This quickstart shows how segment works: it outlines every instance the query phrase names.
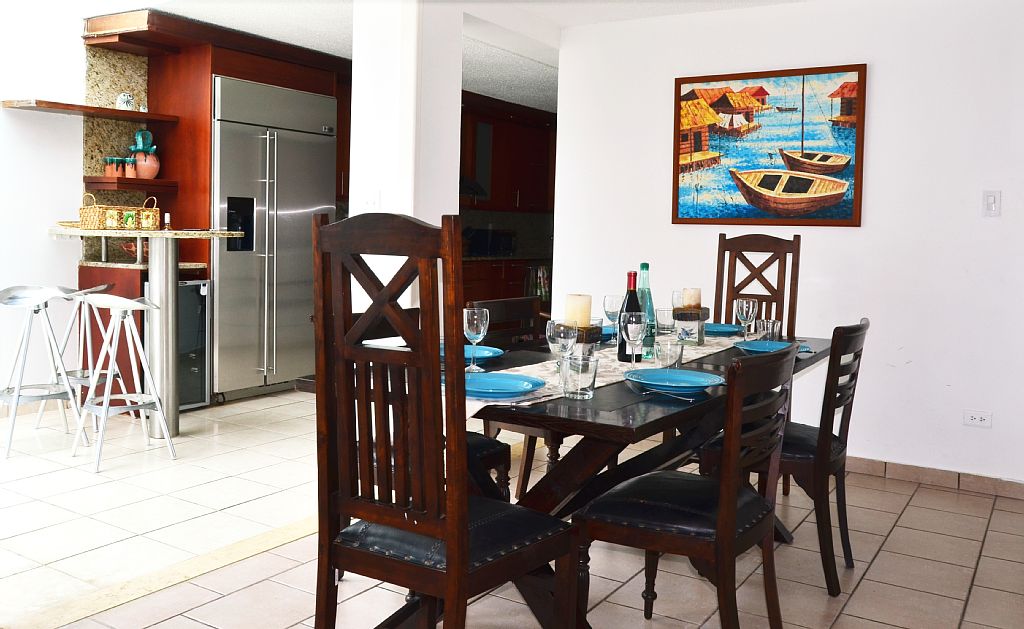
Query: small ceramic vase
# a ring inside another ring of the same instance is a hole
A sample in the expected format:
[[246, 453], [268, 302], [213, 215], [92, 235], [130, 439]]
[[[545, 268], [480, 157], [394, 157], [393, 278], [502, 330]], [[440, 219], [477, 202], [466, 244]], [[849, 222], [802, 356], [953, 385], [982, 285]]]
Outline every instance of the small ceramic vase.
[[127, 178], [137, 178], [136, 162], [136, 158], [126, 158], [124, 168], [124, 176]]
[[137, 178], [146, 179], [155, 179], [160, 169], [160, 162], [158, 156], [154, 153], [149, 153], [142, 151], [138, 151], [133, 154], [135, 165], [135, 170]]

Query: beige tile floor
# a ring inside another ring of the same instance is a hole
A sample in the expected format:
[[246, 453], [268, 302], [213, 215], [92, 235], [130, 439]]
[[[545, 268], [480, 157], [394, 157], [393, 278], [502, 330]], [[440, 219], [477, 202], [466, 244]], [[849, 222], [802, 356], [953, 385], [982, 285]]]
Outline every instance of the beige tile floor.
[[[949, 627], [1018, 629], [1024, 626], [1024, 501], [981, 495], [856, 474], [848, 476], [848, 496], [856, 567], [841, 571], [842, 595], [830, 599], [823, 586], [811, 503], [798, 488], [782, 499], [779, 514], [795, 532], [794, 544], [777, 549], [779, 586], [786, 627], [857, 629], [896, 627], [931, 629]], [[316, 553], [314, 537], [308, 536], [69, 625], [84, 628], [280, 628], [312, 626]], [[714, 589], [697, 575], [685, 559], [667, 557], [661, 561], [654, 619], [642, 620], [643, 555], [639, 551], [597, 543], [592, 550], [592, 580], [589, 619], [594, 629], [632, 627], [719, 627]], [[373, 627], [403, 603], [403, 589], [348, 573], [339, 588], [339, 628]], [[478, 598], [470, 607], [469, 626], [483, 628], [525, 628], [538, 626], [513, 586], [505, 586]], [[759, 553], [746, 553], [738, 560], [738, 598], [743, 628], [767, 627]], [[836, 552], [841, 555], [836, 529]]]
[[[21, 621], [81, 597], [158, 571], [315, 514], [315, 407], [312, 394], [287, 392], [184, 413], [175, 443], [178, 459], [172, 460], [158, 439], [147, 446], [138, 423], [119, 416], [109, 420], [100, 473], [92, 473], [92, 448], [83, 448], [75, 459], [70, 456], [71, 436], [65, 434], [55, 407], [45, 414], [41, 427], [36, 429], [34, 407], [24, 407], [16, 423], [12, 457], [0, 461], [0, 627], [21, 626]], [[6, 407], [0, 420], [4, 439], [7, 433]]]

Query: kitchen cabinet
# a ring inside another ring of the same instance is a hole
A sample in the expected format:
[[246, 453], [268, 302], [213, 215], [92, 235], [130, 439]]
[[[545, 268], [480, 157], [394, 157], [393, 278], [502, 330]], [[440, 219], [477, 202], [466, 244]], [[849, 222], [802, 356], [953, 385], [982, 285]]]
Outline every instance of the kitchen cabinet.
[[463, 265], [463, 282], [464, 298], [467, 302], [481, 300], [500, 299], [525, 296], [527, 275], [529, 268], [541, 265], [550, 265], [550, 260], [510, 259], [482, 259], [480, 260], [464, 260]]
[[[461, 176], [464, 185], [460, 199], [463, 206], [486, 210], [532, 212], [553, 212], [553, 191], [555, 118], [554, 114], [463, 92]], [[469, 191], [476, 187], [475, 194]]]

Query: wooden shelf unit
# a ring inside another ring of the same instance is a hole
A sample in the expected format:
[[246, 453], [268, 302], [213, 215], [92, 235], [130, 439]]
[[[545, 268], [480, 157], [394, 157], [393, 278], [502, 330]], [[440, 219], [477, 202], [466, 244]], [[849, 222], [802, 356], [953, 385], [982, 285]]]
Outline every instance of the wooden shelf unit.
[[106, 190], [136, 191], [168, 193], [176, 193], [178, 188], [178, 182], [174, 180], [95, 176], [84, 176], [83, 180], [85, 189], [93, 191]]
[[149, 112], [143, 112], [65, 103], [43, 100], [30, 99], [26, 100], [2, 100], [2, 108], [80, 116], [129, 121], [142, 123], [151, 122], [161, 122], [174, 123], [178, 122], [178, 116]]

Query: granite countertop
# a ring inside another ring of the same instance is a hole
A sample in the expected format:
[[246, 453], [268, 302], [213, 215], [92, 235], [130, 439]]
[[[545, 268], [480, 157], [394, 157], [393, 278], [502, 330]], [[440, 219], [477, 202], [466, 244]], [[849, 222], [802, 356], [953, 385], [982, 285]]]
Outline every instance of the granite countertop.
[[[144, 263], [140, 264], [127, 262], [104, 262], [100, 261], [80, 260], [79, 266], [86, 267], [137, 270], [148, 270], [148, 264]], [[179, 270], [205, 270], [209, 266], [205, 263], [197, 262], [179, 262], [178, 266]]]
[[217, 238], [230, 238], [243, 237], [245, 232], [237, 231], [215, 230], [135, 230], [103, 229], [99, 230], [87, 229], [59, 225], [49, 228], [48, 233], [53, 237], [105, 237], [112, 238], [116, 237], [141, 238], [201, 239], [206, 240]]

